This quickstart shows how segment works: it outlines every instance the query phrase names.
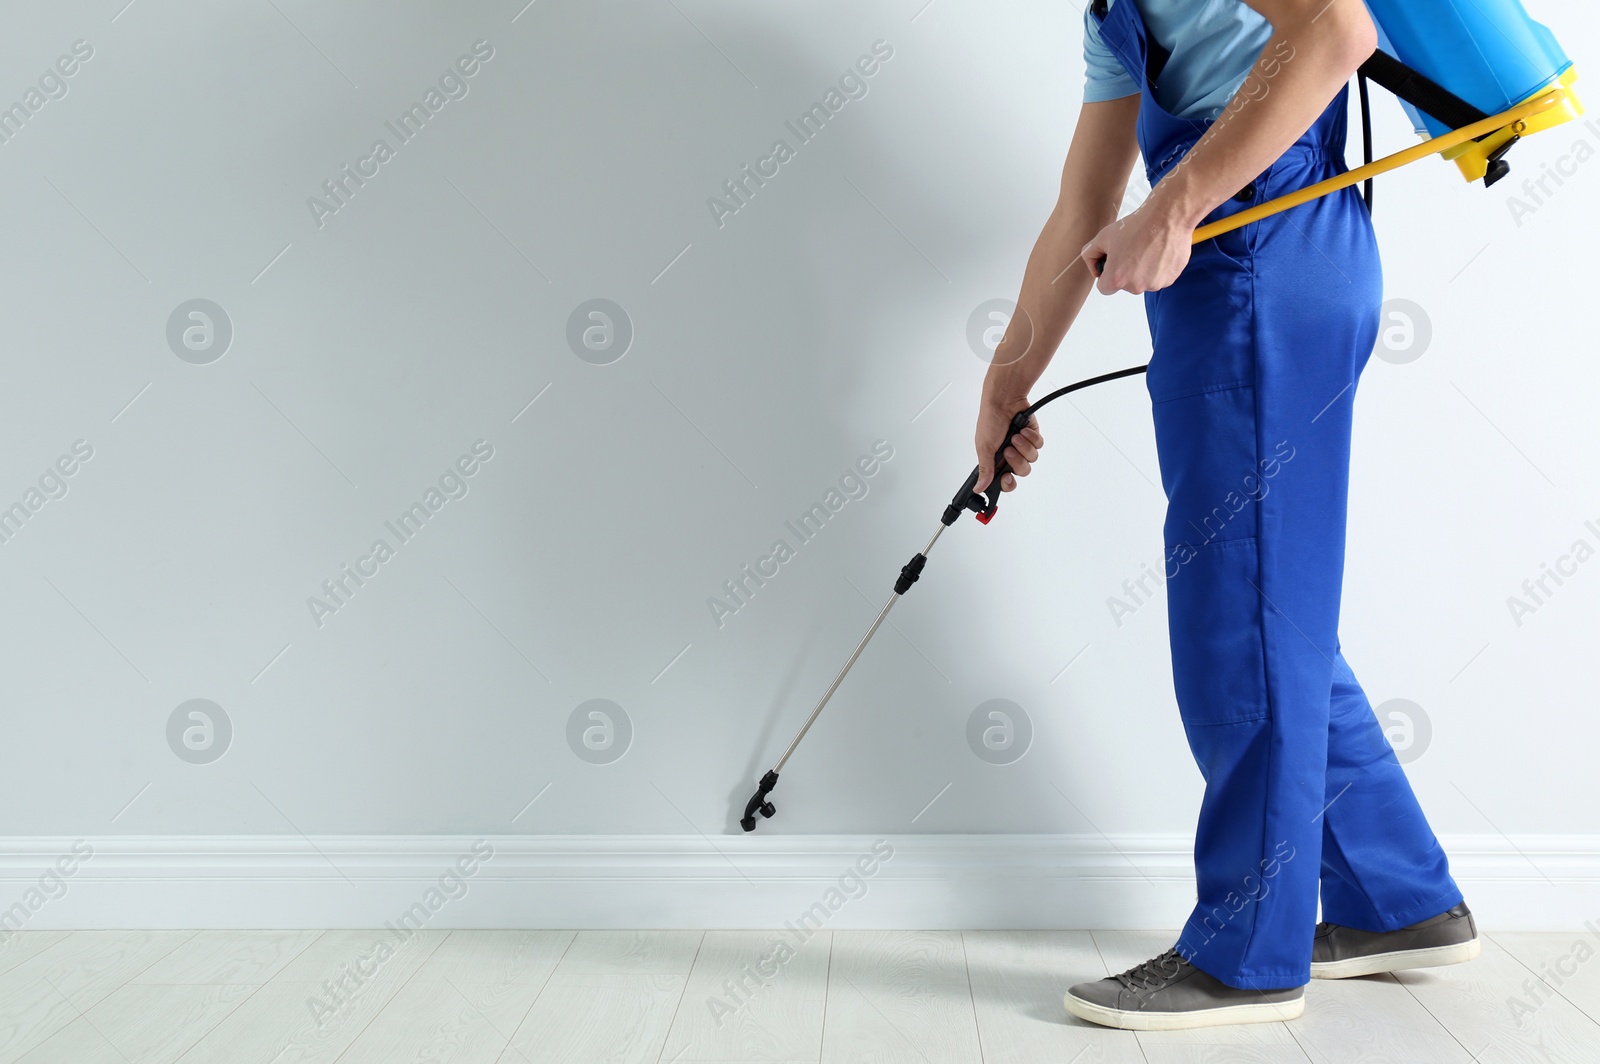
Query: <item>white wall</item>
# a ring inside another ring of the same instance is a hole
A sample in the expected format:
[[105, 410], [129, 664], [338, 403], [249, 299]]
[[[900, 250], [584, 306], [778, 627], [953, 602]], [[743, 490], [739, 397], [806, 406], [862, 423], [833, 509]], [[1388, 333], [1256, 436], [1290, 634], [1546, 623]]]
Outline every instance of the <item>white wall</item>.
[[[1052, 202], [1081, 91], [1080, 16], [1070, 3], [813, 4], [500, 2], [465, 5], [108, 3], [9, 12], [0, 50], [7, 102], [81, 39], [94, 53], [0, 150], [7, 358], [0, 428], [0, 504], [18, 500], [80, 439], [94, 452], [0, 549], [8, 760], [0, 790], [12, 836], [729, 835], [752, 786], [804, 718], [971, 465], [971, 424], [984, 365], [967, 344], [968, 316], [986, 300], [1014, 297], [1029, 248]], [[1580, 538], [1600, 547], [1600, 446], [1594, 434], [1593, 253], [1600, 212], [1600, 126], [1570, 126], [1519, 145], [1508, 184], [1486, 191], [1432, 160], [1381, 181], [1376, 205], [1390, 294], [1424, 308], [1432, 342], [1414, 362], [1373, 361], [1360, 387], [1343, 646], [1375, 701], [1412, 700], [1431, 723], [1409, 771], [1440, 834], [1508, 837], [1600, 834], [1589, 782], [1600, 735], [1593, 708], [1600, 561], [1587, 563], [1519, 626], [1506, 600]], [[1161, 496], [1143, 383], [1112, 384], [1048, 411], [1046, 461], [990, 527], [957, 524], [787, 769], [766, 834], [1059, 833], [1119, 837], [1190, 833], [1201, 787], [1175, 716], [1161, 600], [1116, 625], [1105, 600], [1160, 555]], [[881, 439], [894, 453], [830, 523], [720, 628], [706, 604]], [[306, 201], [371, 142], [480, 39], [494, 55], [341, 209], [317, 224]], [[493, 450], [455, 498], [320, 627], [306, 600], [362, 554], [478, 440]], [[1053, 384], [1144, 361], [1149, 343], [1135, 298], [1095, 299], [1046, 379]], [[591, 365], [568, 347], [568, 317], [594, 297], [624, 307], [635, 335], [620, 361]], [[1035, 733], [1025, 757], [997, 767], [968, 747], [968, 717], [990, 698], [1021, 705]], [[634, 734], [623, 758], [591, 765], [568, 746], [568, 717], [590, 698], [623, 706]], [[196, 297], [216, 302], [233, 326], [227, 353], [205, 365], [179, 359], [167, 340], [168, 317]], [[233, 731], [220, 760], [193, 765], [168, 745], [169, 718], [191, 698], [222, 706]], [[786, 128], [880, 39], [894, 52], [810, 144]], [[782, 137], [796, 152], [720, 227], [706, 201]], [[1600, 16], [1575, 0], [1541, 0], [1536, 9], [1590, 70]], [[1585, 162], [1531, 215], [1512, 217], [1520, 185], [1582, 144]], [[1380, 149], [1411, 142], [1399, 108], [1380, 98]]]

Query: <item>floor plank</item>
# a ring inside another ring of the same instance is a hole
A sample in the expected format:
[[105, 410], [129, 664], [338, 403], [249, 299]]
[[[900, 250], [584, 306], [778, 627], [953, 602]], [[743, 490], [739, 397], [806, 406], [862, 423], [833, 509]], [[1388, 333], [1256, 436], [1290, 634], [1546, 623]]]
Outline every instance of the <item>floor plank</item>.
[[[332, 1064], [386, 1005], [450, 932], [421, 930], [401, 939], [386, 931], [327, 931], [280, 970], [279, 974], [215, 1026], [181, 1060], [188, 1064]], [[386, 955], [379, 945], [386, 945], [394, 951]]]
[[1029, 1064], [1036, 1061], [1098, 1061], [1110, 1064], [1141, 1064], [1145, 1059], [1134, 1034], [1089, 1024], [1068, 1014], [1061, 1002], [1066, 988], [1076, 983], [1103, 977], [1107, 972], [1089, 931], [970, 931], [962, 933], [984, 1062], [988, 1064]]
[[442, 997], [467, 1004], [481, 1013], [484, 1020], [508, 1038], [523, 1020], [536, 997], [550, 977], [576, 934], [570, 931], [482, 930], [456, 930], [425, 962], [407, 985], [432, 986]]
[[[1497, 933], [1491, 936], [1494, 942], [1525, 967], [1524, 978], [1535, 976], [1591, 1019], [1600, 1022], [1600, 932], [1584, 930], [1567, 933]], [[1527, 1002], [1532, 1004], [1536, 997], [1522, 988], [1520, 979], [1518, 990]]]
[[57, 943], [73, 932], [64, 930], [11, 932], [0, 944], [0, 976], [23, 962]]
[[139, 975], [194, 935], [193, 931], [96, 931], [75, 932], [7, 973], [7, 977], [35, 978], [45, 981], [71, 999], [72, 1004], [81, 1009], [88, 1009], [111, 992]]
[[576, 933], [569, 930], [454, 930], [418, 971], [417, 979], [496, 984], [507, 983], [543, 985], [574, 941]]
[[116, 1064], [144, 1064], [135, 1058], [128, 1057], [90, 1024], [80, 1017], [62, 1027], [21, 1057], [13, 1058], [21, 1064]]
[[813, 932], [802, 941], [789, 931], [707, 931], [663, 1052], [664, 1059], [816, 1059], [821, 1050], [831, 936], [828, 932]]
[[60, 939], [0, 976], [0, 1064], [9, 1064], [63, 1028], [193, 934], [186, 931], [76, 931]]
[[102, 1060], [115, 1064], [171, 1064], [259, 988], [253, 985], [207, 984], [148, 985], [131, 983], [121, 987], [21, 1059], [24, 1064], [71, 1061], [75, 1064], [97, 1064]]
[[1335, 980], [1313, 980], [1308, 987], [1305, 1015], [1288, 1025], [1295, 1039], [1316, 1064], [1472, 1064], [1472, 1055], [1390, 974]]
[[566, 974], [554, 973], [499, 1059], [501, 1064], [592, 1064], [598, 1060], [613, 1064], [652, 1064], [659, 1058], [687, 981], [686, 975], [656, 973]]
[[975, 1014], [960, 933], [943, 931], [836, 931], [833, 936], [833, 955], [830, 963], [822, 1060], [826, 1064], [871, 1060], [877, 1064], [965, 1064], [982, 1060]]
[[1549, 1061], [1590, 1061], [1600, 1056], [1600, 1025], [1539, 979], [1499, 945], [1489, 940], [1478, 958], [1463, 964], [1395, 973], [1395, 978], [1482, 1064], [1542, 1064]]
[[670, 974], [688, 976], [704, 932], [696, 930], [586, 930], [578, 932], [556, 970], [562, 975], [640, 974]]
[[[516, 1027], [516, 1020], [498, 1025], [490, 1017], [489, 1008], [480, 1008], [448, 979], [420, 984], [413, 979], [402, 987], [338, 1059], [338, 1064], [392, 1064], [397, 1061], [447, 1061], [451, 1064], [496, 1064]], [[525, 984], [513, 987], [491, 1007], [503, 1017], [514, 1013], [519, 1021], [539, 994], [539, 984]]]
[[143, 984], [218, 984], [263, 985], [322, 934], [316, 931], [225, 931], [207, 930], [198, 932], [136, 977], [133, 982]]
[[[1146, 1064], [1309, 1064], [1310, 1059], [1298, 1045], [1292, 1042], [1288, 1045], [1202, 1044], [1191, 1045], [1166, 1043], [1144, 1046]], [[1425, 1060], [1415, 1064], [1429, 1064]]]

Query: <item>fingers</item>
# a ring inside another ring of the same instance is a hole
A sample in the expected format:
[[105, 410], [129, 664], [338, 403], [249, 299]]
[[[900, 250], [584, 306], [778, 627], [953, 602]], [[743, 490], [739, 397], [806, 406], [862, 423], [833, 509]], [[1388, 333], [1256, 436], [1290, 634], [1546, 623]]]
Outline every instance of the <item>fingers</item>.
[[1105, 269], [1099, 272], [1096, 287], [1099, 292], [1109, 295], [1124, 290], [1129, 290], [1121, 278], [1120, 266], [1115, 274], [1110, 269]]
[[[1001, 455], [1010, 470], [999, 478], [1001, 491], [1015, 491], [1018, 476], [1027, 476], [1045, 443], [1036, 418], [1030, 418], [1029, 424], [1013, 436]], [[995, 463], [992, 451], [987, 449], [983, 443], [978, 443], [979, 459], [978, 463], [979, 475], [972, 490], [983, 494], [991, 485]]]
[[1097, 276], [1102, 272], [1102, 268], [1106, 255], [1106, 248], [1098, 236], [1083, 247], [1080, 253], [1080, 257], [1093, 274]]
[[1109, 293], [1113, 289], [1108, 289], [1105, 274], [1105, 269], [1107, 262], [1107, 248], [1098, 235], [1094, 240], [1085, 245], [1080, 254], [1081, 259], [1094, 277], [1097, 278], [1096, 288], [1103, 293]]
[[[1040, 449], [1044, 446], [1043, 436], [1037, 426], [1036, 420], [1031, 420], [1029, 425], [1015, 435], [1003, 455], [1007, 463], [1016, 476], [1027, 476], [1031, 471], [1032, 463], [1037, 461]], [[1010, 487], [1002, 490], [1012, 490]]]
[[1042, 435], [1036, 427], [1031, 426], [1016, 434], [1012, 439], [1011, 447], [1020, 452], [1027, 461], [1037, 461], [1038, 452], [1043, 446], [1044, 441]]

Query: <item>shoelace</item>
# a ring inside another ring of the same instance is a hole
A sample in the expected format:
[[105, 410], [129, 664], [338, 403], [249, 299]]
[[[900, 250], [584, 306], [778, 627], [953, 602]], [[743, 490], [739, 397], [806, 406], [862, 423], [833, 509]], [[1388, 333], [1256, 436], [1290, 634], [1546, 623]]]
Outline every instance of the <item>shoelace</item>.
[[1135, 989], [1149, 990], [1158, 988], [1180, 974], [1186, 963], [1174, 947], [1154, 958], [1115, 976], [1124, 986]]

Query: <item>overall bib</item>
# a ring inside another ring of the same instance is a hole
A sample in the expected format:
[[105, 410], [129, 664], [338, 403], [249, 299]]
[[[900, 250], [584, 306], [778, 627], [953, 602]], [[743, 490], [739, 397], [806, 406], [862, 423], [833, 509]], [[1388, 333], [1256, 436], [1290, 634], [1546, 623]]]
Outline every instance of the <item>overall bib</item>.
[[[1324, 921], [1384, 932], [1437, 915], [1463, 900], [1441, 851], [1364, 693], [1341, 653], [1337, 632], [1344, 556], [1350, 438], [1356, 382], [1373, 349], [1379, 323], [1382, 269], [1368, 213], [1356, 188], [1348, 188], [1195, 246], [1190, 264], [1172, 286], [1145, 295], [1153, 348], [1147, 376], [1163, 487], [1168, 499], [1164, 536], [1174, 686], [1185, 734], [1206, 784], [1194, 842], [1198, 900], [1176, 948], [1192, 964], [1230, 986], [1273, 990], [1307, 984], [1319, 891]], [[1163, 62], [1134, 0], [1116, 0], [1101, 19], [1102, 38], [1143, 89], [1136, 133], [1152, 187], [1180, 161], [1211, 123], [1173, 117], [1154, 98], [1151, 64]], [[1343, 88], [1311, 128], [1256, 180], [1206, 218], [1207, 223], [1344, 171], [1347, 90]]]

